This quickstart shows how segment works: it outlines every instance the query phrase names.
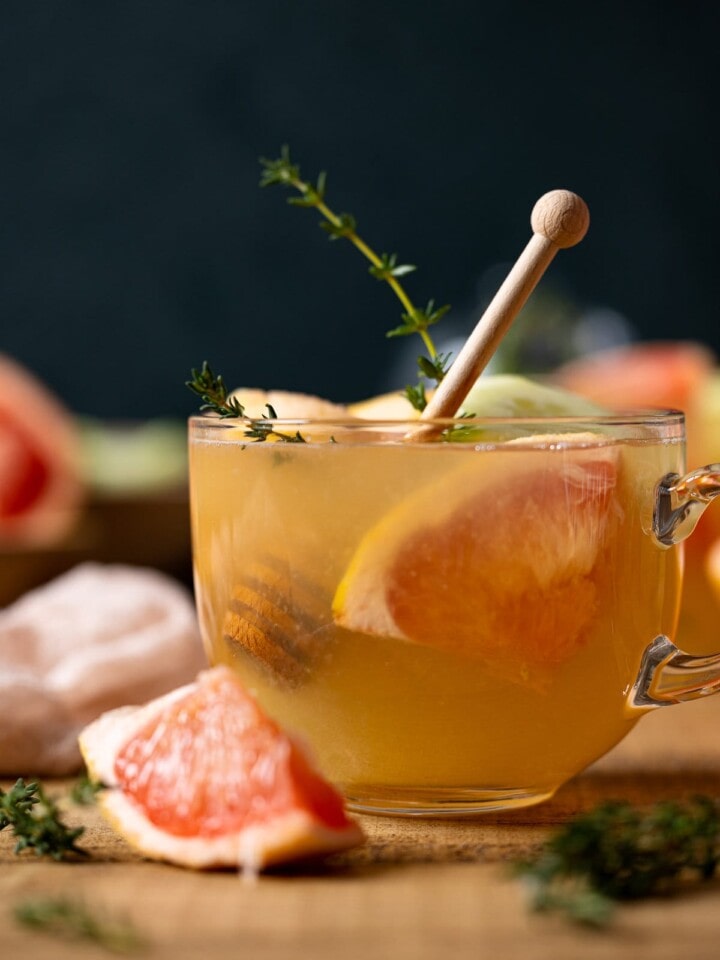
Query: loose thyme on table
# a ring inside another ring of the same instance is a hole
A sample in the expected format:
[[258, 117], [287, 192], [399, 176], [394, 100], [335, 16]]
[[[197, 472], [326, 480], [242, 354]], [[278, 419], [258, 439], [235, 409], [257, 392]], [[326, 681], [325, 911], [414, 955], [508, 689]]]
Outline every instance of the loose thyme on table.
[[84, 831], [84, 827], [68, 828], [63, 822], [56, 804], [50, 799], [37, 781], [28, 783], [19, 778], [7, 793], [0, 788], [0, 831], [9, 826], [17, 839], [15, 854], [31, 848], [39, 856], [49, 856], [56, 860], [64, 860], [71, 854], [86, 856], [86, 852], [75, 843]]
[[605, 803], [571, 820], [548, 841], [536, 857], [517, 866], [517, 871], [530, 885], [533, 908], [543, 911], [560, 911], [573, 920], [587, 925], [602, 926], [608, 923], [618, 902], [639, 899], [670, 892], [685, 882], [707, 881], [714, 877], [720, 860], [720, 801], [700, 796], [686, 802], [664, 801], [647, 808], [639, 808], [620, 801]]
[[16, 922], [25, 927], [65, 940], [89, 941], [114, 954], [133, 954], [145, 952], [148, 943], [128, 920], [108, 916], [92, 909], [81, 901], [48, 897], [23, 901], [16, 905], [13, 912]]

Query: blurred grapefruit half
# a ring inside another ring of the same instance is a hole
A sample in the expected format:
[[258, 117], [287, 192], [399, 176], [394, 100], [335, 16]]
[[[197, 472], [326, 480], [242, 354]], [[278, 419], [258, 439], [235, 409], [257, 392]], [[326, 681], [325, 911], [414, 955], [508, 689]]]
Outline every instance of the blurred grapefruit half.
[[653, 341], [600, 351], [570, 362], [556, 371], [551, 378], [556, 384], [596, 402], [617, 408], [648, 407], [672, 408], [687, 411], [693, 407], [695, 390], [711, 374], [714, 364], [714, 354], [702, 344], [691, 342]]
[[107, 786], [99, 798], [104, 813], [126, 840], [146, 855], [195, 868], [230, 866], [255, 871], [271, 864], [332, 852], [358, 844], [363, 837], [359, 826], [346, 815], [340, 795], [312, 766], [305, 751], [268, 718], [230, 670], [221, 666], [200, 673], [196, 681], [142, 707], [128, 707], [106, 713], [84, 730], [79, 741], [90, 775]]
[[0, 355], [0, 548], [49, 546], [60, 540], [70, 529], [77, 518], [83, 490], [81, 475], [78, 435], [74, 420], [54, 395], [26, 369], [6, 356]]
[[[551, 375], [554, 382], [594, 401], [618, 408], [647, 407], [678, 409], [685, 413], [687, 428], [687, 462], [691, 469], [720, 459], [720, 380], [715, 365], [715, 355], [707, 346], [693, 341], [649, 341], [602, 351], [570, 362]], [[701, 519], [696, 532], [686, 543], [689, 554], [702, 553], [714, 538], [720, 536], [720, 511], [716, 508], [707, 511]]]

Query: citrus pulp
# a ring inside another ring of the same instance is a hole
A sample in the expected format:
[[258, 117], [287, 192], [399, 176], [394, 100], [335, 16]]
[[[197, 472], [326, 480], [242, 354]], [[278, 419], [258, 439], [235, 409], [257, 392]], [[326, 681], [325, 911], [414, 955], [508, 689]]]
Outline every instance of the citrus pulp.
[[585, 628], [597, 610], [598, 594], [594, 571], [617, 511], [613, 497], [618, 467], [618, 448], [590, 434], [575, 434], [565, 453], [556, 448], [568, 439], [544, 436], [510, 441], [488, 461], [482, 476], [472, 462], [418, 492], [393, 509], [362, 538], [335, 595], [333, 606], [336, 623], [354, 631], [425, 644], [498, 663], [509, 660], [529, 665], [552, 664], [566, 659], [582, 642]]
[[267, 717], [230, 669], [219, 667], [201, 673], [196, 681], [144, 706], [109, 711], [84, 730], [79, 742], [91, 775], [108, 787], [99, 798], [104, 812], [129, 842], [147, 855], [194, 867], [239, 866], [253, 870], [274, 863], [351, 847], [361, 839], [360, 829], [345, 813], [341, 797], [312, 766], [304, 750]]

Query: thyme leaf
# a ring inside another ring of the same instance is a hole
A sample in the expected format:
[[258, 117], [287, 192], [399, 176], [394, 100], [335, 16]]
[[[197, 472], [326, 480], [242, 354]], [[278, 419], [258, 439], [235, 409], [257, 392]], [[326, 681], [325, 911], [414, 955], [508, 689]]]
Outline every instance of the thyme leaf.
[[96, 781], [92, 780], [88, 773], [84, 772], [73, 785], [70, 791], [70, 798], [75, 804], [87, 806], [91, 805], [95, 802], [97, 793], [102, 789], [102, 785]]
[[426, 391], [424, 382], [420, 381], [414, 385], [410, 384], [405, 387], [404, 395], [414, 409], [421, 411], [425, 409], [427, 402]]
[[[320, 227], [327, 232], [331, 241], [346, 238], [352, 239], [356, 234], [356, 230], [357, 224], [355, 219], [350, 213], [342, 212], [333, 220], [320, 223]], [[308, 201], [301, 204], [293, 198], [289, 201], [295, 205], [312, 206], [317, 206], [317, 203]]]
[[450, 354], [437, 354], [433, 359], [422, 356], [418, 357], [418, 366], [421, 374], [430, 379], [434, 379], [439, 383], [445, 376], [448, 369]]
[[83, 827], [69, 828], [63, 823], [56, 805], [45, 793], [38, 781], [27, 783], [20, 778], [7, 793], [0, 788], [0, 830], [10, 826], [17, 841], [14, 851], [17, 855], [26, 849], [33, 849], [38, 856], [49, 856], [56, 860], [66, 859], [69, 854], [87, 855], [86, 851], [76, 845], [76, 840], [84, 831]]
[[406, 264], [397, 264], [397, 254], [392, 254], [382, 253], [380, 256], [380, 265], [371, 265], [369, 269], [370, 274], [379, 280], [386, 280], [390, 277], [399, 277], [415, 271], [417, 269], [414, 265]]
[[192, 369], [190, 381], [186, 381], [186, 386], [202, 400], [201, 411], [211, 411], [223, 418], [234, 417], [244, 417], [244, 407], [237, 399], [231, 396], [221, 376], [215, 376], [207, 361], [204, 361], [201, 370]]
[[[391, 337], [408, 335], [425, 332], [442, 318], [450, 309], [448, 305], [435, 309], [432, 299], [425, 309], [416, 309], [412, 312], [402, 315], [403, 324], [387, 332], [386, 336]], [[435, 355], [433, 351], [430, 358], [434, 359]]]

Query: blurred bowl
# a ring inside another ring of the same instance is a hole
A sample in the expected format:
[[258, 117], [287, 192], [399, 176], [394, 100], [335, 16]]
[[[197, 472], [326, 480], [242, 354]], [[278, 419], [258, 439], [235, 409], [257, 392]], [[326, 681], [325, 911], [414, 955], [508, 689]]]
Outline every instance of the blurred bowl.
[[127, 496], [93, 496], [86, 505], [80, 523], [71, 536], [55, 546], [41, 549], [7, 549], [0, 553], [0, 606], [6, 606], [27, 591], [45, 583], [81, 562], [89, 561], [147, 566], [160, 570], [189, 585], [192, 578], [188, 497], [186, 487], [152, 494]]

